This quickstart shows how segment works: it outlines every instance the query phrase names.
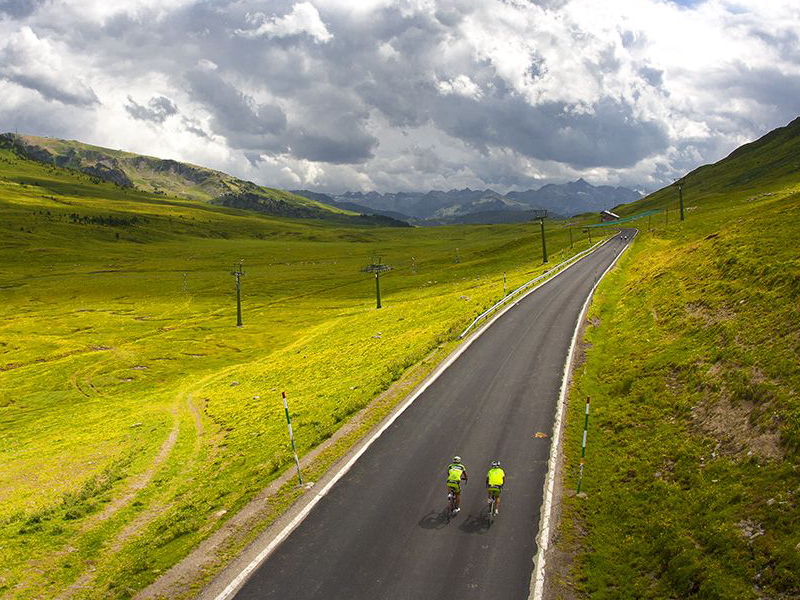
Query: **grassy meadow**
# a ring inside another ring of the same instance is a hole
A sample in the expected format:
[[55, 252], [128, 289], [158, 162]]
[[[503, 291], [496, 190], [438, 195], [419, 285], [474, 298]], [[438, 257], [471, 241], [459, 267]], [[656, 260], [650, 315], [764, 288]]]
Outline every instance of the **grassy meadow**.
[[[632, 248], [599, 288], [590, 312], [586, 338], [586, 361], [577, 370], [571, 391], [565, 446], [565, 503], [557, 547], [567, 567], [559, 571], [556, 598], [683, 598], [744, 599], [800, 597], [800, 282], [800, 168], [796, 125], [736, 151], [728, 160], [696, 170], [685, 179], [686, 221], [677, 221], [677, 189], [668, 188], [620, 212], [670, 207], [670, 223], [654, 219], [652, 232], [645, 225]], [[576, 496], [586, 396], [592, 397], [587, 454], [581, 497]]]
[[[287, 391], [299, 451], [302, 455], [326, 439], [414, 364], [452, 340], [475, 315], [502, 297], [505, 271], [508, 291], [543, 271], [537, 225], [440, 227], [435, 229], [355, 228], [319, 220], [285, 220], [122, 188], [75, 172], [26, 161], [3, 149], [0, 155], [0, 465], [0, 596], [12, 598], [125, 598], [147, 585], [219, 527], [292, 463], [280, 393]], [[552, 265], [590, 246], [576, 228], [573, 249], [563, 223], [548, 224], [548, 251]], [[383, 309], [375, 310], [374, 278], [359, 271], [376, 256], [395, 268], [381, 278]], [[243, 264], [243, 327], [236, 328], [233, 265]]]

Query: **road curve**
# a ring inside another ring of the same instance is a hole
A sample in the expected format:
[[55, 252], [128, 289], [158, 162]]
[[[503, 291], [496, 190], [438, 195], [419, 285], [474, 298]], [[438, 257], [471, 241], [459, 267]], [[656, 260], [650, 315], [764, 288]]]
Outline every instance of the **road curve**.
[[[297, 527], [251, 575], [235, 595], [236, 600], [288, 600], [523, 599], [528, 597], [551, 437], [535, 438], [534, 433], [552, 431], [565, 360], [579, 313], [594, 284], [626, 244], [634, 230], [624, 232], [522, 300], [487, 329], [452, 365], [438, 377], [372, 445]], [[462, 495], [462, 511], [448, 525], [441, 516], [446, 502], [445, 467], [455, 453], [462, 457], [471, 478]], [[489, 530], [483, 523], [486, 469], [493, 458], [501, 460], [507, 474], [499, 515]]]

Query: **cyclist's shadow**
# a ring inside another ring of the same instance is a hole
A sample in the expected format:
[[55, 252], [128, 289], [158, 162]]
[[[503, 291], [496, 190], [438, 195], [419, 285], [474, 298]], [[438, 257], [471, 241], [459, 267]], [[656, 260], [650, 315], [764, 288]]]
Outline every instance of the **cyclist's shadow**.
[[425, 529], [440, 529], [446, 527], [448, 523], [446, 516], [446, 511], [436, 512], [432, 510], [422, 517], [422, 518], [418, 523], [419, 526]]
[[471, 513], [467, 515], [465, 520], [459, 525], [459, 529], [464, 532], [469, 534], [484, 533], [486, 532], [488, 528], [486, 524], [486, 515], [484, 510], [476, 516]]

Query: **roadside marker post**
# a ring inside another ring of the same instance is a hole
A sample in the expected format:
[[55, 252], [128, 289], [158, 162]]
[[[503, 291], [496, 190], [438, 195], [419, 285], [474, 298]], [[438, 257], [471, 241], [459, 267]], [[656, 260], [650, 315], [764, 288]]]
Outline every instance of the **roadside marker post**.
[[299, 483], [302, 487], [303, 482], [297, 453], [293, 436], [293, 432], [289, 414], [287, 398], [285, 392], [282, 392], [282, 395], [289, 434], [293, 453], [298, 475]]
[[582, 450], [580, 464], [579, 480], [576, 493], [579, 494], [580, 492], [585, 461], [585, 455], [587, 439], [590, 404], [590, 397], [587, 396], [586, 401], [585, 416], [585, 420], [582, 444]]

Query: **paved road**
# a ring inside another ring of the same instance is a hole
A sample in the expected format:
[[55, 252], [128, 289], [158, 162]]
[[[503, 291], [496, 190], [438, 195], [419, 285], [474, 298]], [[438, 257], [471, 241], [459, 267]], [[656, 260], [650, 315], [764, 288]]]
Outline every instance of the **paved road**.
[[[580, 310], [595, 281], [625, 245], [616, 238], [521, 301], [492, 325], [379, 437], [351, 469], [250, 577], [235, 597], [240, 600], [430, 599], [521, 599], [528, 598], [550, 441], [533, 437], [536, 431], [551, 433], [566, 355]], [[462, 495], [462, 512], [448, 524], [441, 518], [446, 501], [445, 468], [454, 454], [461, 455], [471, 478]], [[501, 460], [508, 476], [496, 522], [487, 530], [481, 516], [485, 506], [485, 476], [490, 460]], [[632, 229], [619, 234], [632, 237]]]

